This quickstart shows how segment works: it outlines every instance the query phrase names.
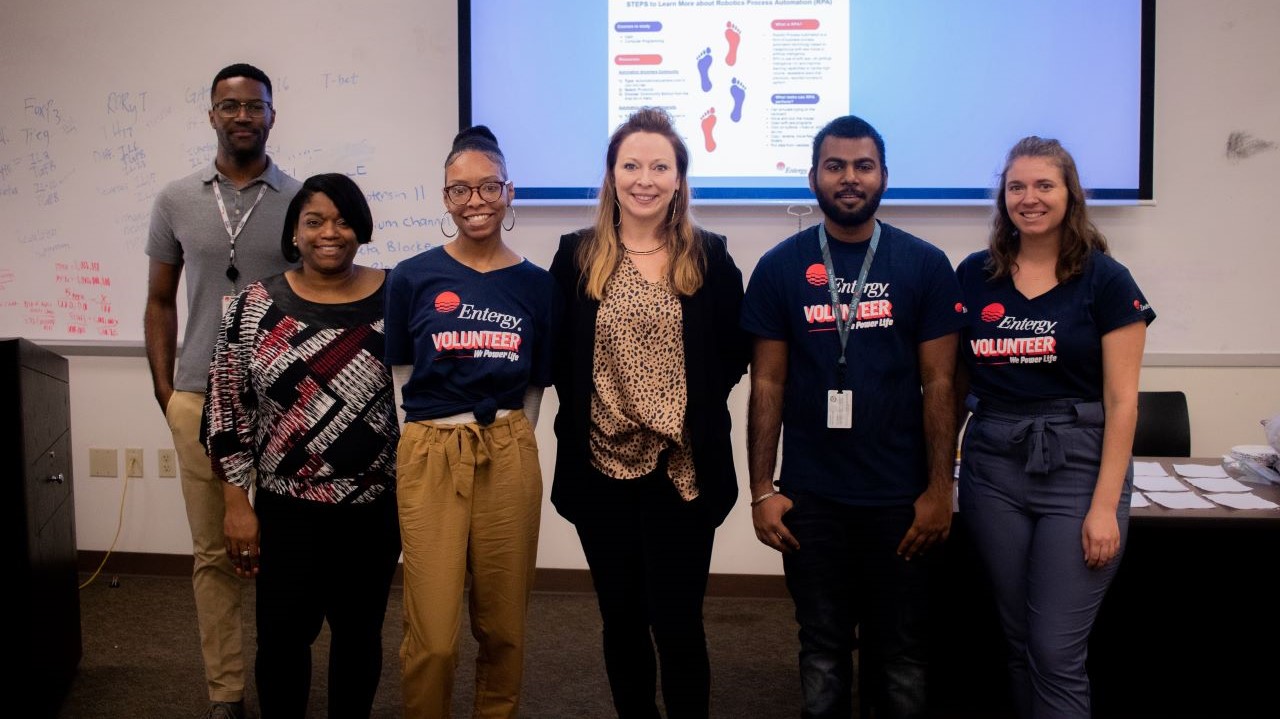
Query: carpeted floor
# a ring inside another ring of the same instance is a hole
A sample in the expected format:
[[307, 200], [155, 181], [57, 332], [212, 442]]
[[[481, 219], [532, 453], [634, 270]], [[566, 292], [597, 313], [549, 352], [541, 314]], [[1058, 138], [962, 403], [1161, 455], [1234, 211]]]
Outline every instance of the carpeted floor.
[[[59, 719], [166, 719], [198, 716], [206, 704], [193, 601], [189, 578], [122, 575], [115, 589], [104, 576], [81, 592], [83, 654], [78, 673], [58, 715]], [[796, 666], [797, 641], [790, 600], [712, 597], [706, 600], [705, 613], [713, 675], [712, 716], [730, 719], [779, 719], [798, 715], [799, 687]], [[614, 716], [601, 658], [599, 614], [592, 593], [535, 593], [532, 600], [521, 716], [527, 719], [594, 719]], [[398, 649], [402, 630], [402, 605], [399, 587], [394, 587], [385, 622], [383, 675], [372, 716], [386, 718], [401, 716]], [[465, 630], [454, 697], [454, 717], [469, 717], [474, 671], [475, 642]], [[316, 644], [310, 717], [325, 717], [325, 671], [328, 642], [327, 630]], [[248, 620], [245, 640], [251, 656], [254, 644], [252, 614], [253, 590], [251, 583], [245, 593]], [[248, 694], [252, 705], [254, 688], [251, 673]]]

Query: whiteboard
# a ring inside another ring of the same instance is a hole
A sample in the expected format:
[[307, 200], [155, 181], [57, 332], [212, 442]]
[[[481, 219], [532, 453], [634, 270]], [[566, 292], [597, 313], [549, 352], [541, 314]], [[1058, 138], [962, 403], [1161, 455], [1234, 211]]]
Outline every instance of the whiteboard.
[[[296, 178], [330, 170], [350, 173], [370, 197], [375, 221], [374, 239], [358, 261], [385, 267], [440, 242], [442, 164], [457, 124], [457, 3], [453, 0], [377, 0], [343, 5], [333, 0], [264, 0], [242, 9], [184, 0], [102, 3], [89, 0], [5, 0], [0, 32], [0, 296], [0, 333], [61, 346], [135, 346], [141, 341], [147, 260], [143, 252], [152, 198], [161, 186], [208, 162], [216, 149], [206, 113], [211, 76], [228, 63], [245, 61], [263, 68], [274, 80], [278, 118], [268, 146], [273, 157]], [[1157, 9], [1154, 182], [1159, 203], [1143, 207], [1095, 207], [1093, 216], [1160, 316], [1148, 332], [1147, 351], [1214, 365], [1221, 356], [1271, 366], [1280, 363], [1280, 335], [1276, 319], [1280, 242], [1271, 210], [1280, 177], [1280, 8], [1275, 0], [1239, 0], [1231, 3], [1164, 2]], [[937, 244], [956, 262], [986, 242], [987, 209], [942, 206], [884, 207], [882, 218]], [[729, 236], [735, 259], [747, 274], [762, 253], [797, 227], [783, 207], [698, 208], [703, 225]], [[545, 267], [560, 233], [590, 224], [590, 207], [521, 207], [518, 228], [507, 236], [514, 249]], [[523, 167], [509, 166], [519, 199]], [[513, 103], [513, 113], [540, 111], [540, 107]], [[1245, 156], [1230, 150], [1236, 143], [1252, 149]]]
[[180, 0], [133, 0], [117, 3], [58, 0], [6, 0], [0, 36], [0, 230], [0, 336], [109, 345], [141, 342], [148, 262], [144, 249], [153, 198], [164, 185], [210, 163], [217, 144], [208, 120], [210, 82], [220, 68], [238, 61], [261, 67], [273, 80], [277, 119], [267, 151], [284, 170], [300, 179], [319, 172], [342, 172], [352, 176], [370, 198], [376, 222], [374, 242], [362, 249], [360, 263], [386, 267], [440, 241], [442, 164], [457, 126], [456, 4], [448, 0], [272, 1], [235, 5]]

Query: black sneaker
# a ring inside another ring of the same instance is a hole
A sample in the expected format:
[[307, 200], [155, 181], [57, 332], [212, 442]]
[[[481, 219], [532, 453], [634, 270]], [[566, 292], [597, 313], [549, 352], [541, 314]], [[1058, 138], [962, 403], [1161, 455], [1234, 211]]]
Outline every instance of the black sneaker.
[[200, 717], [200, 719], [246, 719], [246, 716], [243, 701], [235, 702], [211, 702], [206, 710]]

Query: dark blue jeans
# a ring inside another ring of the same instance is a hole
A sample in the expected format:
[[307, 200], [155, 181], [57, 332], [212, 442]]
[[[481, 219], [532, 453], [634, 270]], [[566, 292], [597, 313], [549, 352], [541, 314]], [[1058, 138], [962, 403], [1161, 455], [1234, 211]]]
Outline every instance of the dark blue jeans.
[[783, 518], [801, 548], [783, 556], [787, 584], [795, 604], [801, 648], [799, 660], [804, 706], [801, 715], [804, 719], [849, 718], [852, 713], [852, 655], [856, 630], [859, 626], [862, 706], [875, 708], [875, 717], [902, 718], [926, 716], [927, 622], [934, 551], [906, 562], [895, 550], [914, 519], [913, 506], [877, 507], [854, 507], [807, 494], [791, 495], [794, 506]]

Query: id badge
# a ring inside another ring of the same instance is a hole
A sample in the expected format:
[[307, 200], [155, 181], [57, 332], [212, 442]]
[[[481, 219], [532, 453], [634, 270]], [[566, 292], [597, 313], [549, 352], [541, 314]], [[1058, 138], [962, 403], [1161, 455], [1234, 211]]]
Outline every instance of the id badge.
[[827, 401], [827, 427], [833, 429], [850, 429], [852, 425], [852, 390], [829, 390]]
[[234, 295], [223, 295], [221, 298], [221, 316], [224, 316], [234, 300], [236, 296]]

